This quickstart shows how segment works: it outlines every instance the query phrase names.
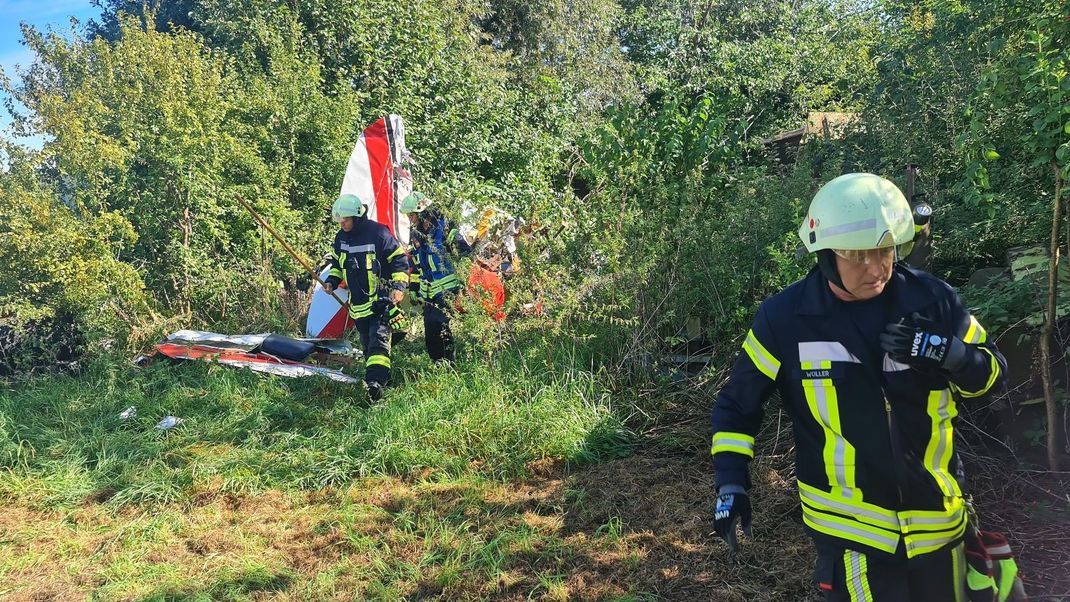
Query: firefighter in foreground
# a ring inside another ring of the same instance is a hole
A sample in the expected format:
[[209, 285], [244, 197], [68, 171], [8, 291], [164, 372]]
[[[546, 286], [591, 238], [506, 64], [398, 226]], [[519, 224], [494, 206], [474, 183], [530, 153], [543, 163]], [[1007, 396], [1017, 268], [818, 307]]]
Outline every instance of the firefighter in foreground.
[[449, 219], [430, 206], [428, 199], [420, 193], [414, 193], [403, 202], [402, 210], [410, 213], [413, 225], [412, 235], [414, 268], [412, 277], [417, 286], [418, 295], [423, 301], [423, 315], [426, 350], [432, 360], [452, 363], [455, 359], [453, 338], [449, 323], [453, 302], [462, 284], [455, 271], [449, 256], [453, 253], [464, 255], [471, 253], [471, 248]]
[[957, 400], [982, 396], [1001, 382], [1006, 362], [954, 291], [938, 278], [897, 263], [909, 250], [915, 231], [910, 205], [895, 185], [877, 175], [856, 173], [832, 179], [816, 195], [798, 232], [809, 252], [817, 254], [817, 265], [806, 277], [766, 300], [760, 307], [731, 374], [712, 410], [712, 450], [718, 493], [714, 528], [734, 551], [737, 520], [749, 534], [751, 518], [749, 462], [753, 457], [765, 400], [777, 390], [793, 423], [796, 446], [796, 469], [804, 522], [817, 547], [816, 582], [827, 600], [928, 601], [965, 601], [963, 541], [968, 516], [957, 475], [953, 430]]
[[333, 242], [329, 274], [324, 287], [329, 293], [344, 282], [350, 293], [349, 315], [354, 320], [364, 354], [366, 371], [364, 379], [370, 400], [379, 401], [389, 380], [391, 368], [391, 321], [399, 319], [400, 313], [398, 306], [403, 300], [408, 284], [408, 260], [399, 242], [386, 227], [366, 218], [366, 208], [356, 196], [344, 193], [335, 202], [332, 209], [332, 217], [341, 227]]

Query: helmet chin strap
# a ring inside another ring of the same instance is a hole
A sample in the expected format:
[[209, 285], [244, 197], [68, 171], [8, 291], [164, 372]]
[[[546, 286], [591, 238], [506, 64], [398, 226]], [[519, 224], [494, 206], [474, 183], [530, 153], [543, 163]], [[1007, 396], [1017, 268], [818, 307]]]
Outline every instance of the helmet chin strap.
[[830, 249], [817, 250], [817, 262], [819, 269], [829, 282], [835, 285], [842, 290], [853, 296], [853, 293], [846, 288], [837, 269], [835, 252]]

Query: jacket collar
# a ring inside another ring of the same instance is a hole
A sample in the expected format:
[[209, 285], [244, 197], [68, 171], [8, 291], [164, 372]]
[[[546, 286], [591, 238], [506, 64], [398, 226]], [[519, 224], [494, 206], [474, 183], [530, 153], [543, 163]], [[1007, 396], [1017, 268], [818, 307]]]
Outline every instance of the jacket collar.
[[[891, 305], [897, 315], [909, 315], [936, 302], [936, 298], [933, 293], [921, 280], [912, 269], [896, 264], [891, 279], [881, 296], [891, 295]], [[802, 290], [796, 311], [797, 315], [833, 315], [839, 311], [841, 302], [834, 297], [827, 280], [816, 267], [801, 281]]]

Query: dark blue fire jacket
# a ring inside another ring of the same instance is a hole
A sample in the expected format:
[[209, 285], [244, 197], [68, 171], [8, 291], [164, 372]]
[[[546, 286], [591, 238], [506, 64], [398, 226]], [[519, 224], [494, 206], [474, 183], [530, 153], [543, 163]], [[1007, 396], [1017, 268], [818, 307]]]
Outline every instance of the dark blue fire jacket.
[[[953, 429], [958, 400], [982, 396], [1001, 384], [1006, 362], [977, 320], [968, 312], [952, 288], [932, 275], [899, 265], [883, 293], [865, 307], [872, 317], [868, 321], [854, 318], [861, 314], [833, 296], [826, 279], [817, 269], [762, 303], [726, 385], [721, 389], [712, 412], [713, 439], [712, 452], [718, 486], [733, 484], [750, 488], [748, 465], [754, 454], [754, 440], [762, 421], [764, 401], [777, 391], [792, 422], [796, 446], [796, 469], [804, 522], [815, 541], [867, 553], [905, 553], [910, 559], [958, 543], [966, 526], [966, 514], [961, 488], [956, 480]], [[884, 324], [911, 317], [917, 311], [966, 343], [968, 360], [964, 368], [953, 374], [915, 369], [896, 362], [880, 350], [877, 337]]]

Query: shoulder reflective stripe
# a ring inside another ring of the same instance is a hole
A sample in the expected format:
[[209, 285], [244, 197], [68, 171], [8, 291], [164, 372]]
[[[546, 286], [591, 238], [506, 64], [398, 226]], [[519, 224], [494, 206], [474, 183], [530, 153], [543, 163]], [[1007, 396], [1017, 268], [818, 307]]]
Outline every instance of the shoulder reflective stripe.
[[989, 377], [985, 385], [980, 391], [974, 392], [966, 391], [958, 388], [959, 393], [966, 398], [978, 397], [988, 392], [995, 383], [999, 375], [1000, 369], [999, 364], [991, 350], [984, 347], [979, 347], [980, 351], [988, 354], [990, 359], [990, 372]]
[[[839, 489], [842, 495], [849, 498], [853, 496], [856, 489], [855, 476], [855, 448], [843, 437], [839, 413], [837, 391], [831, 379], [808, 379], [802, 381], [804, 395], [812, 415], [823, 428], [825, 441], [823, 451], [825, 470], [830, 484]], [[831, 362], [801, 362], [802, 370], [831, 369]]]
[[398, 256], [404, 254], [404, 250], [400, 247], [398, 247], [394, 252], [390, 254], [387, 258], [388, 261], [392, 260]]
[[800, 497], [804, 503], [823, 510], [836, 512], [847, 515], [876, 526], [895, 531], [900, 531], [900, 523], [895, 512], [875, 505], [852, 499], [838, 497], [831, 493], [827, 493], [800, 481], [799, 480]]
[[970, 324], [962, 338], [963, 342], [970, 344], [981, 344], [985, 342], [987, 338], [987, 334], [985, 330], [976, 319], [973, 315], [970, 315]]
[[781, 364], [761, 343], [754, 334], [753, 330], [749, 330], [743, 345], [743, 348], [756, 367], [771, 380], [775, 380]]
[[803, 517], [804, 523], [814, 530], [827, 535], [866, 545], [888, 553], [894, 553], [898, 546], [900, 537], [898, 533], [894, 533], [845, 518], [818, 512], [803, 504]]
[[806, 342], [798, 342], [799, 358], [801, 362], [816, 362], [827, 361], [840, 362], [861, 363], [859, 359], [848, 351], [842, 343], [834, 341], [808, 341]]
[[953, 452], [953, 440], [952, 421], [957, 415], [957, 409], [949, 390], [930, 391], [926, 408], [931, 422], [931, 433], [927, 444], [923, 462], [926, 469], [933, 477], [944, 494], [950, 496], [958, 496], [962, 494], [957, 483], [950, 473], [948, 468]]
[[867, 564], [865, 555], [853, 550], [844, 551], [845, 577], [850, 602], [872, 602], [873, 599], [868, 580], [867, 571]]
[[735, 452], [753, 458], [754, 454], [754, 438], [743, 433], [727, 432], [722, 431], [714, 434], [712, 440], [711, 454], [715, 454], [721, 452]]
[[375, 245], [373, 244], [351, 245], [344, 242], [339, 245], [341, 250], [351, 253], [374, 253], [375, 249]]
[[366, 367], [374, 366], [376, 365], [383, 366], [387, 368], [391, 368], [391, 360], [389, 357], [382, 355], [370, 355], [366, 361]]
[[951, 531], [932, 533], [927, 533], [909, 534], [904, 537], [906, 550], [908, 558], [913, 558], [917, 556], [935, 551], [943, 547], [962, 536], [965, 530], [966, 525], [966, 521], [962, 520], [958, 526]]
[[909, 365], [900, 363], [894, 360], [886, 353], [883, 355], [883, 372], [899, 372], [911, 369]]

